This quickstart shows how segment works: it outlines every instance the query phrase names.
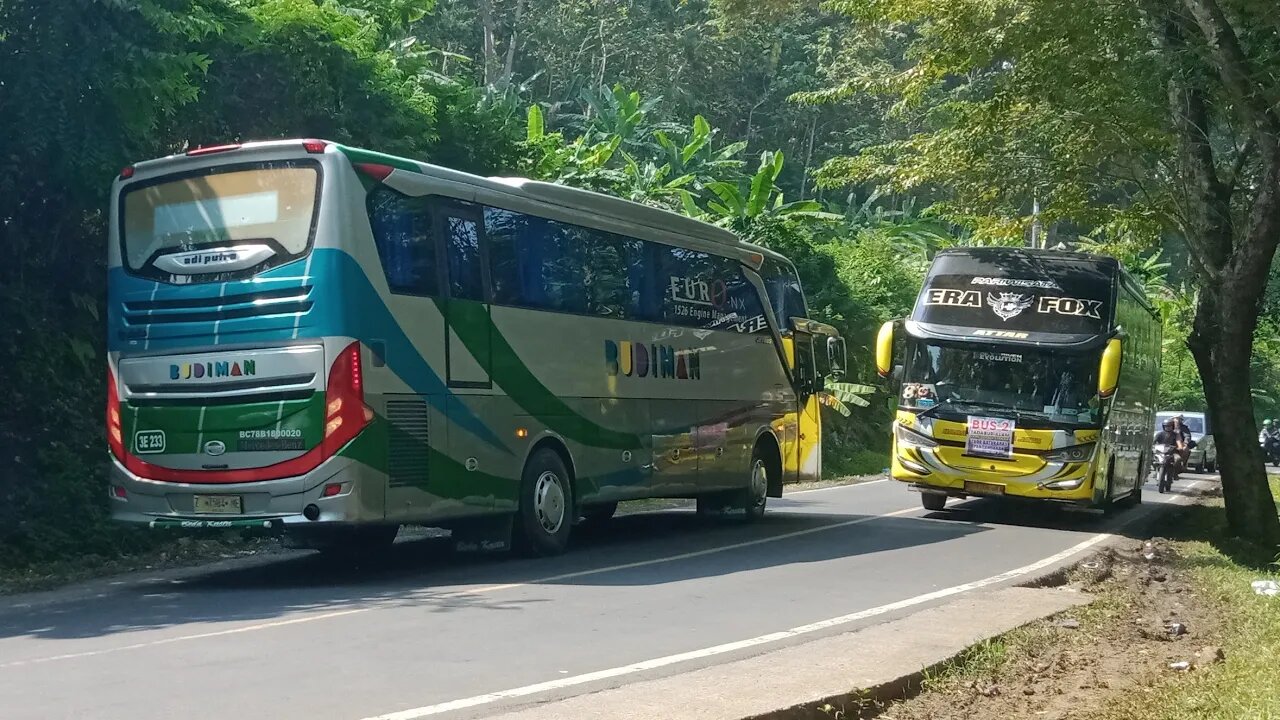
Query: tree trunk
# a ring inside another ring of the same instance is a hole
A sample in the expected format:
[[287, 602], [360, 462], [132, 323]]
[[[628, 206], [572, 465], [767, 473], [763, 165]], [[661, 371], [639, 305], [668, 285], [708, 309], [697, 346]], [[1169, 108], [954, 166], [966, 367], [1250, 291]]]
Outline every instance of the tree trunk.
[[492, 0], [479, 0], [479, 11], [483, 36], [483, 59], [484, 85], [489, 86], [494, 84], [499, 66], [496, 48], [496, 34], [492, 9]]
[[1254, 330], [1256, 325], [1256, 309], [1241, 307], [1241, 300], [1259, 294], [1242, 285], [1243, 279], [1234, 278], [1217, 287], [1206, 287], [1201, 291], [1192, 333], [1187, 342], [1200, 372], [1209, 408], [1221, 475], [1228, 525], [1232, 534], [1266, 547], [1280, 545], [1280, 524], [1268, 483], [1262, 451], [1257, 441], [1258, 431], [1253, 415], [1250, 374]]
[[524, 0], [517, 0], [512, 27], [506, 50], [506, 57], [502, 77], [504, 84], [512, 80], [514, 73], [514, 62], [519, 40], [519, 35], [524, 5]]

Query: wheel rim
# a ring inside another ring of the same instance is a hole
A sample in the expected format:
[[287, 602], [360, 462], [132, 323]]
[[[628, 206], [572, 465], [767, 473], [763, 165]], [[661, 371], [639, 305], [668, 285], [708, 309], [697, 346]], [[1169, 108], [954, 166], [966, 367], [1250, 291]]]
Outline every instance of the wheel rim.
[[767, 501], [768, 479], [767, 468], [762, 460], [756, 460], [752, 467], [750, 507], [756, 509], [764, 507]]
[[534, 490], [534, 512], [540, 526], [548, 534], [554, 534], [560, 529], [564, 522], [565, 508], [565, 495], [559, 478], [554, 472], [545, 471], [538, 477]]

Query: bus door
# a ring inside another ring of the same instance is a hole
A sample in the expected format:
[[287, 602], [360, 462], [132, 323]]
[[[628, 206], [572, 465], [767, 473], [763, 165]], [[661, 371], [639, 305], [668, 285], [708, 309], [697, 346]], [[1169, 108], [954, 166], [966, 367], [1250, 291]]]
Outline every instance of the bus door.
[[822, 453], [821, 448], [821, 420], [818, 390], [821, 376], [817, 361], [816, 350], [818, 343], [825, 343], [825, 338], [807, 333], [797, 329], [793, 338], [794, 349], [793, 374], [797, 394], [798, 412], [796, 456], [798, 482], [815, 482], [821, 478]]
[[446, 368], [448, 386], [455, 388], [491, 388], [490, 307], [486, 291], [488, 266], [482, 218], [477, 210], [445, 204], [438, 215], [439, 230], [438, 235], [442, 240], [446, 280], [444, 297]]

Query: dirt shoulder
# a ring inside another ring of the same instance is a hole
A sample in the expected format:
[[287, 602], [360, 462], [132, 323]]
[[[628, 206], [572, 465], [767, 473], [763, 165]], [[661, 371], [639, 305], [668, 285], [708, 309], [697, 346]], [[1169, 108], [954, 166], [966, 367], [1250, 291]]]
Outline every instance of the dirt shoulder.
[[1223, 536], [1221, 502], [1212, 496], [1173, 515], [1149, 540], [1132, 540], [1094, 555], [1061, 580], [1095, 598], [1089, 606], [1041, 621], [972, 647], [953, 662], [925, 676], [921, 693], [896, 704], [842, 709], [842, 718], [879, 718], [883, 720], [936, 720], [986, 718], [1041, 720], [1150, 720], [1194, 717], [1215, 720], [1280, 717], [1280, 598], [1256, 595], [1251, 581], [1277, 577], [1273, 560]]

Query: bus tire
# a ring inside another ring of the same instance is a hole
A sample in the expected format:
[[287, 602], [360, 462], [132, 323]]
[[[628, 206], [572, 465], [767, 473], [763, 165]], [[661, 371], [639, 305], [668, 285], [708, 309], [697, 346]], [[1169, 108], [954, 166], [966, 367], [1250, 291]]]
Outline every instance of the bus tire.
[[947, 500], [947, 495], [939, 493], [921, 492], [921, 498], [922, 506], [927, 510], [935, 512], [944, 511]]
[[769, 463], [764, 447], [761, 443], [757, 443], [753, 452], [750, 465], [749, 485], [744, 492], [742, 505], [747, 519], [753, 521], [763, 518], [766, 510], [770, 482]]
[[519, 503], [512, 543], [521, 554], [532, 556], [546, 556], [560, 554], [566, 549], [574, 516], [572, 489], [569, 473], [560, 455], [550, 448], [545, 447], [535, 451], [526, 463], [521, 480]]

